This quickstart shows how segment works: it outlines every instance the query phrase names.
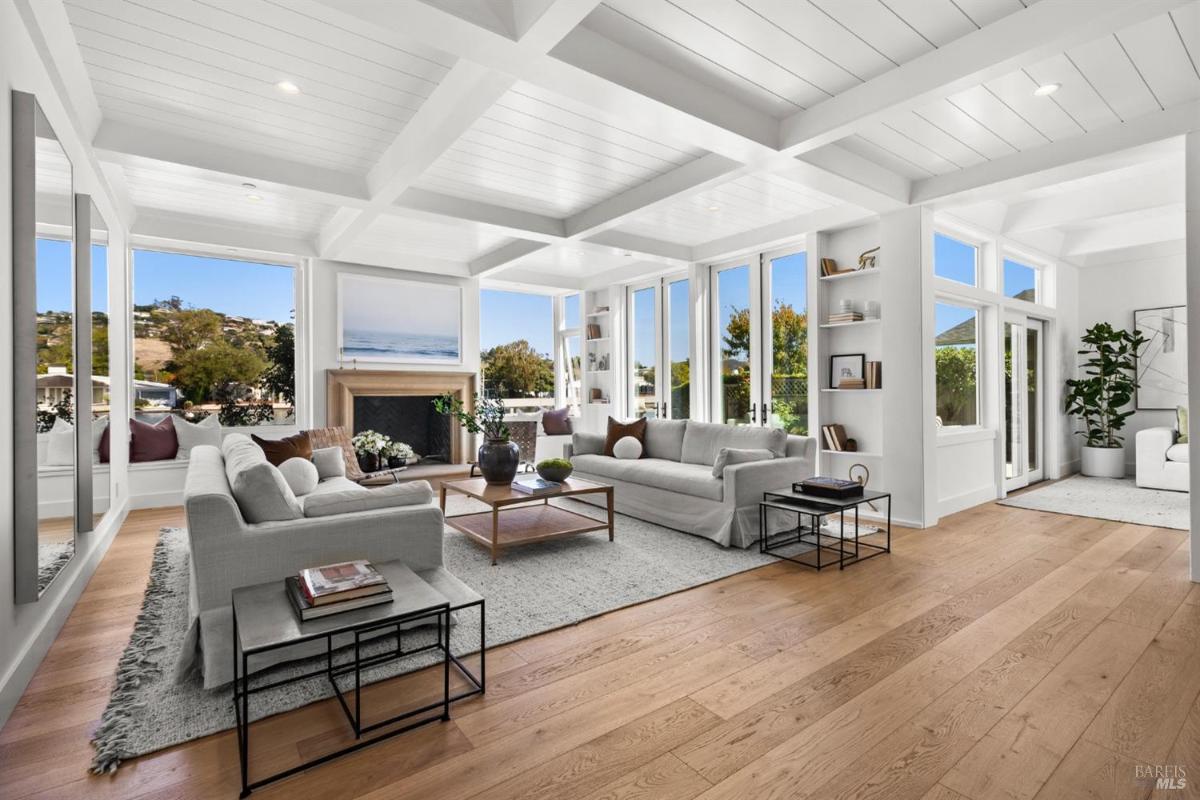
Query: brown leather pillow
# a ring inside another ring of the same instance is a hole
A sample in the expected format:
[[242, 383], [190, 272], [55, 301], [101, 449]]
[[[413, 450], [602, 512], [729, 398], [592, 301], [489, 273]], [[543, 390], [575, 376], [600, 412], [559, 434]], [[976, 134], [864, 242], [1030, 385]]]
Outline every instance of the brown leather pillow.
[[302, 431], [294, 435], [278, 440], [263, 439], [251, 433], [252, 440], [262, 448], [269, 463], [275, 466], [279, 466], [290, 458], [300, 458], [311, 461], [312, 447], [307, 432]]
[[569, 407], [547, 411], [542, 414], [542, 419], [543, 429], [546, 435], [569, 435], [573, 433], [572, 425], [569, 415]]
[[607, 432], [603, 455], [614, 456], [613, 447], [617, 441], [627, 436], [631, 436], [644, 444], [644, 439], [647, 423], [645, 418], [641, 418], [630, 423], [621, 423], [609, 416], [607, 427]]
[[130, 430], [131, 436], [129, 462], [138, 463], [175, 459], [178, 451], [178, 442], [174, 424], [170, 416], [166, 415], [156, 425], [130, 418]]

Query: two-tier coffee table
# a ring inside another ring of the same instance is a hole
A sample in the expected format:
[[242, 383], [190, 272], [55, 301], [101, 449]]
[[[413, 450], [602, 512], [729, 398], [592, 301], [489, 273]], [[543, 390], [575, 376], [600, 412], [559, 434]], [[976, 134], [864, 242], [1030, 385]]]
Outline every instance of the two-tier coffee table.
[[[452, 492], [465, 495], [488, 505], [491, 510], [445, 517], [445, 524], [490, 549], [492, 565], [496, 565], [499, 551], [508, 547], [594, 531], [607, 530], [610, 542], [614, 537], [613, 487], [577, 478], [567, 478], [555, 492], [535, 496], [518, 491], [509, 486], [490, 485], [482, 478], [441, 483], [440, 506], [445, 513], [447, 492]], [[583, 514], [549, 504], [551, 498], [578, 496], [587, 494], [602, 494], [606, 496], [607, 522], [599, 521]]]

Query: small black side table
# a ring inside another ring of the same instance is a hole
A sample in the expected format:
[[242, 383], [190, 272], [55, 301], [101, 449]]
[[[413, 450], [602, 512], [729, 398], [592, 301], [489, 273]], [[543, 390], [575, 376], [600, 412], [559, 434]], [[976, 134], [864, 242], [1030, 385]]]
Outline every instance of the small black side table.
[[[840, 499], [783, 489], [765, 492], [759, 508], [760, 528], [759, 546], [760, 552], [819, 570], [836, 564], [839, 569], [890, 552], [891, 534], [891, 496], [888, 492], [865, 490], [862, 496]], [[887, 504], [885, 536], [883, 544], [862, 541], [859, 519], [859, 505], [885, 500]], [[797, 521], [796, 531], [773, 535], [769, 533], [767, 518], [772, 511], [795, 514]], [[821, 529], [823, 519], [837, 515], [838, 535], [824, 534]], [[847, 511], [853, 511], [852, 530], [853, 548], [847, 540]], [[784, 549], [806, 544], [812, 549], [793, 555], [784, 554]]]

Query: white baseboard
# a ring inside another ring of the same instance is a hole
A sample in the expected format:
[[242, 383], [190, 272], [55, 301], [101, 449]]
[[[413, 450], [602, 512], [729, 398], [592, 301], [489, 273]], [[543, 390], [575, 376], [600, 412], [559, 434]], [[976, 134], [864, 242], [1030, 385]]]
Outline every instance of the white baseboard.
[[131, 498], [131, 509], [142, 509], [159, 508], [183, 505], [184, 492], [181, 488], [177, 490], [168, 490], [137, 494]]
[[938, 512], [939, 518], [948, 516], [984, 503], [997, 499], [996, 487], [992, 485], [986, 485], [939, 501], [938, 506]]
[[0, 678], [0, 729], [4, 725], [57, 636], [128, 514], [128, 503], [120, 503], [112, 514], [107, 515], [98, 528], [84, 536], [92, 538], [85, 553], [68, 563], [65, 574], [60, 575], [48, 588], [38, 603], [50, 603], [50, 611], [37, 625], [5, 675]]

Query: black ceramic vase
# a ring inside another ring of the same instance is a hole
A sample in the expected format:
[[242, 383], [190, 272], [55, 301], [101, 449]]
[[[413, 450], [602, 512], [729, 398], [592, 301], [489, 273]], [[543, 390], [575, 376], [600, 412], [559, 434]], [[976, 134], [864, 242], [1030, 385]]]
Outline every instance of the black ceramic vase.
[[520, 459], [520, 451], [519, 446], [508, 439], [488, 439], [478, 449], [478, 465], [481, 473], [489, 485], [507, 485], [511, 484], [517, 472]]
[[381, 468], [381, 459], [379, 453], [372, 453], [358, 452], [356, 454], [359, 466], [362, 471], [368, 473], [379, 471]]

